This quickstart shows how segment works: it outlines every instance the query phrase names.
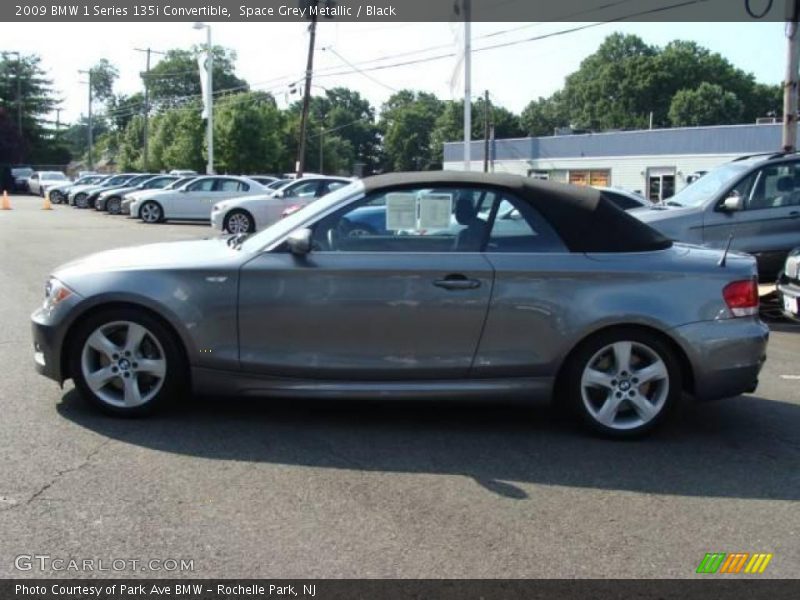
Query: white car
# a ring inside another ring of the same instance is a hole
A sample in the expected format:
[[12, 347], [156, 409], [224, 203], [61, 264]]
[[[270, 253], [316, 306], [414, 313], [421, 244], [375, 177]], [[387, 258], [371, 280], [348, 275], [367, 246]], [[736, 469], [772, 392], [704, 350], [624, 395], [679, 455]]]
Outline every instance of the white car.
[[38, 171], [31, 174], [28, 180], [28, 189], [31, 194], [43, 195], [49, 187], [66, 183], [70, 181], [68, 177], [63, 172], [53, 171]]
[[130, 204], [130, 214], [148, 223], [156, 223], [167, 220], [188, 220], [209, 221], [213, 204], [221, 200], [247, 195], [265, 194], [267, 190], [260, 184], [246, 177], [213, 175], [198, 177], [178, 188], [171, 190], [155, 190], [150, 194], [138, 197]]
[[239, 197], [219, 202], [213, 206], [211, 214], [212, 227], [231, 234], [248, 233], [263, 229], [280, 220], [285, 210], [295, 206], [301, 207], [335, 190], [352, 183], [351, 179], [340, 177], [318, 176], [294, 180], [273, 191], [258, 195]]

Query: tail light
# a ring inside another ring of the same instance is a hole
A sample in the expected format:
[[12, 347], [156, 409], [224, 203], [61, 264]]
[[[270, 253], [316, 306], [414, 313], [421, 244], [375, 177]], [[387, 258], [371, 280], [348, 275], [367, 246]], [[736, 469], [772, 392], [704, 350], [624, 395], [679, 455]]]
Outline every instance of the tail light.
[[735, 317], [740, 317], [756, 315], [758, 313], [759, 303], [758, 283], [754, 278], [750, 280], [737, 281], [729, 284], [723, 289], [723, 297], [729, 309]]

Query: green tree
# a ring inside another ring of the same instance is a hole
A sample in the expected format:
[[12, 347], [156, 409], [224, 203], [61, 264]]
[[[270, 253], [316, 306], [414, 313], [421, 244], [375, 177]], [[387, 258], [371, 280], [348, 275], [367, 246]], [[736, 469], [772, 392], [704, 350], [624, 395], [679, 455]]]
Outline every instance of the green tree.
[[[0, 106], [5, 112], [6, 116], [14, 125], [15, 134], [4, 134], [4, 150], [11, 155], [10, 162], [26, 162], [45, 164], [54, 159], [54, 154], [64, 156], [64, 148], [54, 143], [55, 135], [53, 123], [49, 116], [60, 102], [50, 80], [41, 65], [41, 59], [36, 55], [21, 55], [18, 59], [16, 54], [1, 52], [0, 57]], [[22, 131], [20, 136], [18, 125], [18, 106], [22, 110]], [[17, 94], [19, 90], [19, 105]]]
[[90, 69], [91, 77], [91, 82], [93, 98], [98, 101], [103, 102], [107, 101], [113, 98], [113, 86], [119, 75], [117, 68], [112, 65], [107, 59], [103, 58]]
[[144, 96], [140, 91], [131, 95], [126, 95], [122, 94], [111, 97], [108, 101], [106, 115], [116, 130], [121, 131], [125, 130], [134, 116], [139, 115], [143, 115], [145, 106], [144, 100]]
[[[431, 135], [431, 145], [434, 156], [443, 157], [443, 147], [446, 142], [462, 141], [464, 134], [464, 101], [447, 101], [443, 111], [438, 118], [434, 129]], [[495, 138], [510, 138], [523, 136], [524, 132], [521, 126], [519, 117], [502, 107], [490, 104], [490, 121], [494, 123], [495, 133]], [[484, 123], [483, 118], [485, 102], [483, 98], [472, 103], [472, 115], [471, 140], [484, 139]]]
[[256, 93], [242, 93], [224, 98], [216, 103], [214, 127], [216, 165], [218, 170], [231, 173], [267, 173], [281, 171], [286, 164], [286, 153], [282, 134], [283, 126], [283, 117], [271, 95], [260, 92]]
[[205, 127], [200, 115], [200, 110], [198, 106], [185, 109], [174, 109], [165, 111], [157, 115], [152, 121], [152, 133], [149, 149], [149, 155], [150, 167], [155, 170], [186, 169], [192, 169], [203, 172], [206, 161], [204, 149]]
[[530, 102], [523, 111], [520, 117], [520, 124], [525, 133], [530, 136], [546, 136], [553, 135], [555, 129], [570, 126], [569, 118], [560, 92], [556, 92], [551, 98], [539, 98]]
[[383, 152], [382, 163], [385, 171], [427, 170], [441, 164], [442, 156], [435, 155], [431, 142], [431, 134], [444, 108], [444, 104], [432, 94], [407, 90], [401, 90], [390, 97], [382, 107], [379, 128], [383, 138]]
[[733, 92], [726, 91], [719, 85], [703, 82], [695, 89], [680, 90], [673, 98], [669, 112], [669, 118], [672, 125], [676, 127], [714, 125], [740, 122], [744, 108], [743, 104]]
[[120, 171], [146, 171], [143, 161], [144, 115], [135, 115], [129, 119], [124, 130], [121, 135], [117, 160], [117, 165]]
[[[187, 101], [193, 101], [201, 97], [201, 89], [199, 67], [197, 57], [206, 50], [202, 47], [196, 46], [192, 50], [174, 49], [168, 51], [164, 59], [154, 66], [148, 75], [143, 72], [142, 77], [149, 86], [151, 102], [155, 107], [167, 108], [186, 104]], [[249, 89], [247, 82], [235, 75], [236, 52], [219, 46], [213, 46], [213, 73], [212, 84], [214, 92], [228, 91], [232, 92], [245, 91]]]

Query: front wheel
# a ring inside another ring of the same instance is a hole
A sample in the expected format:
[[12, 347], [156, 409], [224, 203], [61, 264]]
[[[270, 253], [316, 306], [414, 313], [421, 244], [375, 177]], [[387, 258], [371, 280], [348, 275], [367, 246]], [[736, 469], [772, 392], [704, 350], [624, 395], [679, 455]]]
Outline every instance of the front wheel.
[[680, 367], [672, 349], [659, 337], [648, 332], [632, 329], [619, 329], [600, 334], [585, 342], [570, 358], [563, 380], [571, 407], [593, 431], [609, 437], [628, 438], [641, 436], [661, 424], [680, 399], [682, 389]]
[[160, 321], [145, 312], [134, 309], [120, 308], [101, 312], [81, 323], [74, 337], [70, 353], [71, 359], [70, 372], [76, 386], [83, 397], [106, 413], [122, 416], [138, 416], [150, 413], [159, 406], [175, 398], [183, 392], [183, 383], [186, 379], [186, 369], [178, 340]]
[[64, 195], [60, 192], [55, 190], [50, 192], [50, 199], [51, 203], [56, 204], [60, 204], [64, 202]]
[[225, 218], [223, 228], [227, 233], [234, 234], [253, 233], [255, 230], [255, 226], [254, 221], [251, 215], [245, 211], [241, 210], [232, 210]]
[[146, 201], [140, 209], [139, 214], [140, 219], [146, 223], [150, 223], [151, 224], [160, 222], [163, 218], [163, 211], [160, 205], [153, 201]]
[[88, 202], [87, 198], [88, 198], [87, 194], [80, 193], [75, 196], [74, 205], [78, 208], [84, 209], [88, 207]]
[[117, 197], [112, 197], [107, 200], [106, 205], [106, 209], [109, 214], [116, 215], [120, 214], [121, 210], [121, 199]]

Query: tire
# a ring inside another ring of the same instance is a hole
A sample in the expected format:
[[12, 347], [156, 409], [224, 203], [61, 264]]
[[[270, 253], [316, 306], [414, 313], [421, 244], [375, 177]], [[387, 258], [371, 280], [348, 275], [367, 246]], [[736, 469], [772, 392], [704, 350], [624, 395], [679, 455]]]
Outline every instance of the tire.
[[114, 196], [115, 197], [108, 198], [106, 202], [106, 209], [109, 214], [116, 215], [120, 214], [121, 210], [121, 198]]
[[50, 192], [50, 197], [51, 203], [56, 204], [62, 204], [64, 201], [64, 195], [59, 191], [55, 191], [55, 190]]
[[147, 201], [139, 208], [139, 218], [146, 223], [152, 224], [160, 222], [163, 220], [163, 209], [157, 202], [150, 200], [152, 201]]
[[69, 351], [71, 376], [81, 396], [91, 404], [105, 413], [125, 417], [133, 417], [147, 415], [184, 394], [186, 390], [187, 368], [179, 340], [162, 322], [145, 311], [133, 308], [116, 308], [102, 311], [79, 323], [74, 333]]
[[620, 328], [603, 332], [590, 338], [578, 347], [569, 358], [562, 379], [562, 388], [570, 407], [589, 429], [606, 437], [617, 438], [633, 438], [640, 437], [661, 425], [679, 402], [682, 394], [682, 377], [680, 365], [672, 349], [659, 336], [646, 331], [630, 328]]
[[229, 212], [224, 219], [223, 228], [226, 232], [231, 234], [248, 233], [253, 233], [255, 230], [255, 223], [251, 214], [244, 210], [236, 209]]
[[83, 193], [78, 193], [75, 198], [74, 206], [80, 209], [84, 209], [88, 207], [87, 194]]

